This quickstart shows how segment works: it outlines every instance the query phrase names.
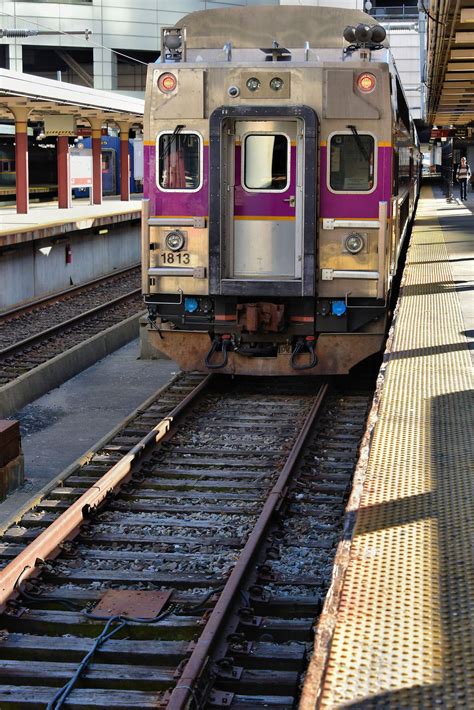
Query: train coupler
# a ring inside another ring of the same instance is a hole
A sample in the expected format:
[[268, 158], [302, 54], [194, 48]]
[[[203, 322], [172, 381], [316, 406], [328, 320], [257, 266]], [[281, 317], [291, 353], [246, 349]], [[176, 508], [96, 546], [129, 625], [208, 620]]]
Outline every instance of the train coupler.
[[[292, 353], [291, 358], [291, 365], [294, 370], [305, 370], [314, 368], [318, 363], [318, 359], [315, 350], [316, 344], [316, 340], [314, 336], [306, 336], [306, 338], [298, 340]], [[297, 360], [300, 355], [306, 352], [310, 353], [310, 359], [309, 363], [303, 364], [297, 364]]]
[[[208, 369], [220, 369], [226, 366], [228, 361], [228, 352], [233, 347], [231, 335], [227, 334], [220, 336], [215, 336], [210, 349], [205, 358], [205, 364]], [[222, 351], [222, 359], [216, 363], [212, 364], [211, 361], [215, 353], [217, 353]]]

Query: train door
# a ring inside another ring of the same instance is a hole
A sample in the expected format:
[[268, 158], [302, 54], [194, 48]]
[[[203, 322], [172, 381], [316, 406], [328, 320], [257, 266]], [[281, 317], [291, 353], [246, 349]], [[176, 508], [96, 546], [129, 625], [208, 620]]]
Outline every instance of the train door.
[[232, 130], [227, 132], [229, 157], [227, 172], [227, 221], [228, 225], [227, 266], [227, 277], [231, 279], [250, 280], [297, 280], [302, 278], [302, 247], [303, 241], [302, 218], [303, 134], [301, 120], [235, 120]]
[[316, 113], [308, 106], [223, 106], [213, 111], [210, 118], [209, 157], [209, 294], [256, 298], [314, 296], [316, 273], [317, 203], [317, 154], [319, 142], [319, 122]]
[[102, 150], [102, 177], [103, 195], [115, 195], [117, 192], [116, 165], [116, 150], [107, 148]]

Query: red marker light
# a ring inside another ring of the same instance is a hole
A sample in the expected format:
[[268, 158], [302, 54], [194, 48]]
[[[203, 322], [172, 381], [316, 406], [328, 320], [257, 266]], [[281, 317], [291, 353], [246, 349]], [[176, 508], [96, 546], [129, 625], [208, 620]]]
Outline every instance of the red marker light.
[[375, 89], [376, 85], [376, 78], [373, 74], [369, 73], [364, 73], [359, 75], [357, 79], [357, 86], [360, 91], [364, 93], [370, 93]]
[[169, 73], [161, 74], [158, 80], [158, 87], [163, 93], [167, 93], [171, 92], [175, 90], [177, 85], [177, 79], [173, 74]]

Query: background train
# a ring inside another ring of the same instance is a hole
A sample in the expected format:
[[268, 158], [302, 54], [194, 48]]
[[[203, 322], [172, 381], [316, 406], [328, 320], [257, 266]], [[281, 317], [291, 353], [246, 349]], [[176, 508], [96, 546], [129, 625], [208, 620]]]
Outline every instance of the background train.
[[[28, 140], [28, 149], [30, 197], [49, 199], [57, 197], [57, 170], [56, 141], [54, 137], [49, 137], [39, 140], [32, 134]], [[117, 136], [103, 135], [102, 140], [102, 183], [104, 195], [114, 195], [120, 193], [120, 140]], [[0, 139], [0, 201], [15, 200], [15, 152], [13, 136], [2, 135]], [[129, 143], [130, 167], [130, 193], [141, 193], [143, 189], [143, 141], [139, 138], [130, 138]], [[76, 146], [82, 143], [85, 148], [91, 148], [91, 138], [87, 137], [78, 140], [71, 139], [71, 144]], [[89, 188], [77, 188], [72, 190], [74, 197], [89, 197]]]
[[363, 12], [323, 7], [261, 7], [208, 10], [187, 15], [177, 27], [162, 29], [162, 62], [148, 67], [145, 112], [145, 155], [142, 247], [143, 261], [143, 288], [151, 322], [148, 334], [151, 345], [179, 362], [182, 369], [247, 374], [342, 374], [384, 346], [389, 297], [402, 245], [414, 212], [420, 184], [421, 158], [416, 132], [391, 54], [384, 44], [385, 31]]
[[[101, 142], [102, 146], [102, 190], [104, 195], [117, 195], [120, 191], [120, 171], [121, 167], [120, 156], [120, 141], [119, 137], [113, 136], [102, 136]], [[140, 139], [129, 139], [130, 177], [130, 193], [139, 193], [143, 192], [143, 141]], [[89, 188], [73, 189], [73, 194], [78, 197], [85, 196], [89, 196]], [[92, 143], [91, 138], [87, 137], [76, 143], [77, 147], [81, 142], [85, 149], [91, 149]]]

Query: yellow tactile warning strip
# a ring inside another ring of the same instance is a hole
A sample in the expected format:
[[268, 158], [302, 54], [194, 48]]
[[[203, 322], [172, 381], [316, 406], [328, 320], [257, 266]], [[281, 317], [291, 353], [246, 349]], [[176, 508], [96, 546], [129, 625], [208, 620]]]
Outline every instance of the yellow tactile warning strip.
[[443, 235], [436, 216], [438, 208], [447, 204], [434, 198], [431, 189], [425, 188], [419, 204], [406, 266], [393, 343], [388, 365], [351, 547], [336, 616], [334, 631], [320, 688], [303, 694], [303, 708], [374, 708], [411, 710], [417, 708], [474, 708], [474, 473], [472, 468], [473, 408], [471, 365], [458, 298], [456, 294]]

